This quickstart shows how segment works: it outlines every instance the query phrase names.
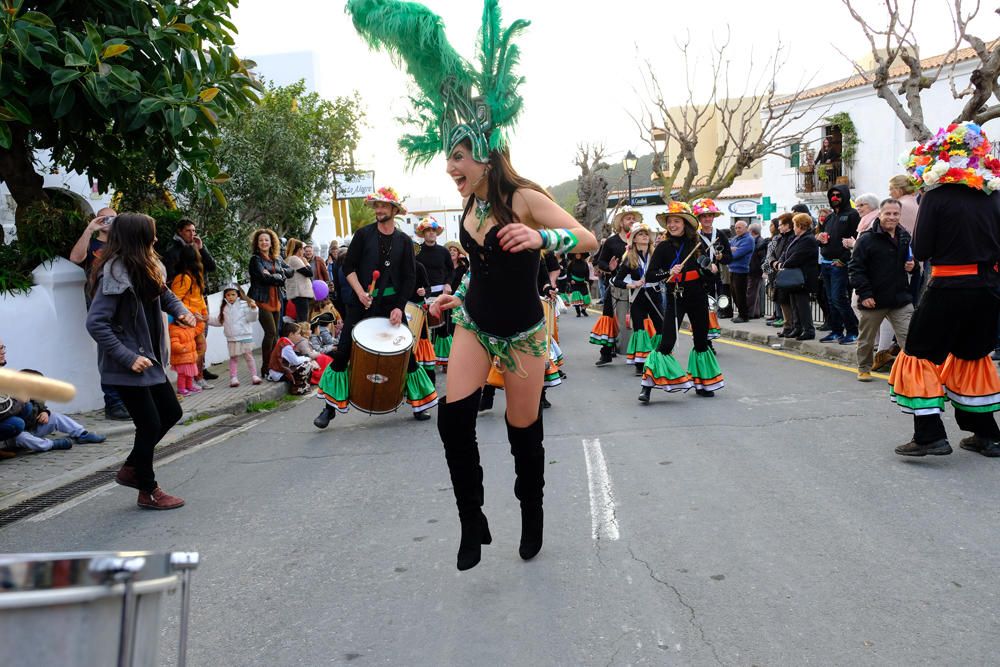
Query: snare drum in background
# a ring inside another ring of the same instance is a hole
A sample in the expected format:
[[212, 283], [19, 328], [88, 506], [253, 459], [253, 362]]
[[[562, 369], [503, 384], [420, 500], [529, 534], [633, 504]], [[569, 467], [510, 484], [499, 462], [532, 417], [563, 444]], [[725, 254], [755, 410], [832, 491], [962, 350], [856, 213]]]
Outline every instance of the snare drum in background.
[[425, 312], [422, 306], [408, 301], [404, 311], [408, 326], [415, 339], [419, 339], [425, 322]]
[[431, 305], [436, 301], [438, 297], [429, 297], [425, 299], [427, 316], [428, 328], [432, 329], [436, 329], [444, 324], [443, 314], [436, 316], [430, 311]]
[[13, 667], [36, 667], [71, 665], [93, 665], [154, 667], [159, 664], [157, 644], [163, 625], [161, 607], [165, 595], [181, 587], [180, 633], [177, 665], [185, 666], [190, 598], [190, 573], [198, 564], [198, 553], [112, 552], [65, 553], [0, 555], [0, 649], [3, 653], [2, 664]]
[[373, 317], [361, 321], [353, 329], [353, 346], [351, 356], [349, 379], [350, 386], [349, 401], [356, 409], [369, 414], [384, 414], [396, 410], [403, 401], [408, 363], [414, 340], [414, 336], [406, 326], [392, 326], [389, 319]]

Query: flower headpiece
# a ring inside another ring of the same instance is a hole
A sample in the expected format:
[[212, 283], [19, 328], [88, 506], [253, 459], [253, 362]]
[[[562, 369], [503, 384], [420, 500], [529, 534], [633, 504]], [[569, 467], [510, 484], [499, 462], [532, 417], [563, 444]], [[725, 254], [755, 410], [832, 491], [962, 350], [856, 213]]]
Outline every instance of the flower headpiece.
[[371, 193], [366, 196], [365, 201], [366, 205], [373, 206], [377, 202], [381, 202], [390, 204], [396, 207], [401, 215], [406, 215], [406, 210], [398, 194], [392, 187], [384, 187], [378, 189], [375, 193]]
[[990, 155], [991, 145], [981, 127], [971, 122], [963, 122], [940, 129], [933, 138], [916, 147], [900, 161], [917, 186], [927, 190], [943, 184], [958, 184], [981, 190], [988, 194], [1000, 189], [1000, 161]]
[[701, 215], [710, 214], [716, 217], [724, 215], [724, 213], [720, 210], [712, 198], [700, 198], [691, 203], [692, 214], [699, 218]]
[[690, 206], [686, 202], [671, 200], [668, 204], [667, 211], [659, 213], [655, 216], [657, 221], [665, 230], [667, 218], [673, 216], [679, 217], [683, 219], [696, 230], [700, 227], [697, 219], [693, 214]]
[[439, 235], [443, 230], [443, 228], [437, 220], [429, 215], [420, 220], [415, 230], [416, 235], [421, 237], [428, 231], [433, 231]]
[[490, 151], [503, 149], [507, 147], [506, 130], [511, 127], [521, 111], [522, 101], [517, 91], [524, 78], [513, 73], [521, 54], [512, 39], [529, 25], [529, 21], [517, 20], [506, 28], [502, 27], [498, 0], [486, 0], [479, 37], [479, 58], [478, 69], [459, 55], [447, 40], [442, 19], [421, 4], [396, 0], [349, 0], [347, 7], [356, 29], [371, 47], [386, 50], [397, 63], [403, 63], [419, 89], [411, 98], [414, 109], [404, 121], [418, 128], [418, 133], [403, 136], [398, 143], [411, 165], [428, 163], [440, 150], [448, 153], [465, 138], [471, 142], [473, 160], [488, 163]]

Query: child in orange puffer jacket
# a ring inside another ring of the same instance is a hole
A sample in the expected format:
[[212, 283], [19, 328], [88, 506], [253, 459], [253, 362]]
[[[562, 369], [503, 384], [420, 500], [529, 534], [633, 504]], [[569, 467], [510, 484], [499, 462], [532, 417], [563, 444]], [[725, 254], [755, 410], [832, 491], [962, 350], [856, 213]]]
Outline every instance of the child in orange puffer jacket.
[[198, 356], [196, 339], [199, 331], [193, 327], [185, 326], [172, 321], [169, 325], [169, 331], [171, 346], [171, 366], [177, 374], [177, 391], [182, 397], [203, 391], [194, 381], [199, 372], [197, 362]]

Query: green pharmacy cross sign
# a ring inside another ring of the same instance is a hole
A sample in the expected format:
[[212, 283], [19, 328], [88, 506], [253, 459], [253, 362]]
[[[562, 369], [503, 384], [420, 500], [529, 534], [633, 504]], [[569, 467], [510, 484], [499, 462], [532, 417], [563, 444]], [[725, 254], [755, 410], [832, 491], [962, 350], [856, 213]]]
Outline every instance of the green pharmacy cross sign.
[[773, 214], [777, 209], [777, 205], [772, 203], [770, 197], [766, 196], [762, 198], [762, 203], [756, 207], [756, 212], [765, 220], [770, 220]]

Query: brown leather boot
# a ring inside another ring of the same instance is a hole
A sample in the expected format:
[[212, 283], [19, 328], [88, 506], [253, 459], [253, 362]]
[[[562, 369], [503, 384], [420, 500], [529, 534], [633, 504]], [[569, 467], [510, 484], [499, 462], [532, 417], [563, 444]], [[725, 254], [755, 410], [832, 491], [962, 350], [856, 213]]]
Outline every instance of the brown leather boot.
[[139, 491], [137, 505], [142, 508], [160, 510], [168, 510], [182, 507], [185, 503], [184, 499], [167, 494], [158, 486], [150, 492]]

